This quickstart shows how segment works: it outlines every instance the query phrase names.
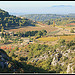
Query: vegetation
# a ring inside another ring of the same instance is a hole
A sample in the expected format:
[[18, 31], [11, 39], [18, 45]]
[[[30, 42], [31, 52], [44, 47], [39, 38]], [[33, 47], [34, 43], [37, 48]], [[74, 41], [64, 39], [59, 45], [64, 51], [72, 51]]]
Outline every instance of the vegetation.
[[[52, 15], [50, 14], [46, 15], [46, 16], [49, 20], [45, 21], [45, 18], [42, 19], [44, 20], [42, 24], [42, 22], [37, 22], [37, 26], [39, 27], [31, 27], [36, 23], [36, 21], [32, 22], [34, 21], [21, 17], [17, 17], [12, 15], [9, 15], [9, 13], [5, 11], [0, 9], [0, 28], [1, 30], [0, 35], [0, 72], [3, 73], [36, 73], [75, 73], [75, 40], [74, 30], [75, 30], [74, 26], [66, 25], [67, 24], [73, 22], [74, 22], [74, 18], [70, 17], [70, 19], [67, 15], [67, 17], [63, 16], [61, 16], [65, 18], [56, 18], [57, 17], [61, 17], [58, 15]], [[11, 28], [18, 28], [21, 30], [17, 30], [13, 32], [12, 32]], [[48, 16], [50, 16], [51, 16], [57, 19], [49, 19], [52, 18]], [[40, 18], [40, 20], [42, 16], [46, 17], [43, 15], [41, 13]], [[29, 27], [31, 28], [29, 30], [25, 30]], [[9, 27], [9, 31], [4, 29], [8, 29]], [[32, 26], [28, 26], [31, 25], [33, 25]], [[24, 31], [19, 31], [22, 30]], [[25, 29], [24, 27], [25, 25]], [[37, 16], [38, 18], [38, 15]], [[38, 19], [39, 21], [39, 18]], [[49, 25], [46, 25], [47, 24]], [[68, 27], [65, 27], [66, 26]], [[22, 27], [24, 28], [21, 28]]]
[[[73, 42], [74, 44], [75, 42], [70, 41], [70, 43], [64, 44], [66, 42], [64, 40], [60, 40], [60, 42], [58, 44], [53, 46], [49, 45], [46, 45], [42, 44], [44, 45], [38, 44], [30, 44], [26, 47], [22, 47], [20, 48], [16, 47], [16, 48], [11, 50], [11, 52], [7, 53], [12, 59], [13, 61], [10, 62], [14, 63], [15, 61], [14, 67], [15, 65], [18, 69], [19, 68], [22, 66], [22, 70], [24, 71], [21, 71], [20, 70], [20, 69], [17, 71], [17, 70], [14, 72], [22, 72], [20, 73], [25, 72], [25, 73], [28, 72], [34, 72], [38, 73], [42, 72], [45, 73], [43, 72], [47, 73], [45, 72], [50, 73], [60, 73], [63, 72], [64, 74], [66, 69], [67, 71], [67, 65], [66, 67], [67, 60], [69, 62], [71, 61], [67, 58], [69, 57], [63, 56], [61, 53], [55, 51], [57, 50], [55, 49], [60, 48], [60, 51], [62, 51], [66, 52], [65, 51], [67, 52], [67, 50], [64, 50], [68, 45], [66, 44], [70, 44], [68, 48], [72, 49], [73, 50], [71, 47], [73, 46]], [[56, 54], [58, 54], [59, 53], [58, 57], [59, 59], [58, 60], [59, 64], [60, 62], [64, 62], [64, 65], [56, 64], [58, 65], [54, 66], [52, 65], [53, 59], [54, 58]], [[21, 52], [25, 52], [26, 50], [26, 56], [23, 56], [23, 54], [19, 55], [20, 54], [16, 55], [18, 54], [14, 54], [14, 52], [17, 53], [15, 52], [20, 50], [21, 48]], [[71, 60], [73, 61], [72, 64], [74, 61], [74, 56], [72, 52], [71, 54], [68, 55], [73, 57], [72, 58]], [[63, 45], [65, 46], [63, 49], [63, 51], [62, 49], [60, 46]], [[28, 66], [26, 65], [29, 65], [29, 71], [28, 68], [27, 69]], [[12, 63], [9, 67], [9, 69], [11, 65], [12, 67]], [[8, 52], [7, 49], [6, 52]], [[53, 55], [53, 57], [50, 56]], [[21, 63], [20, 64], [20, 65], [17, 64]], [[30, 66], [35, 66], [33, 67]], [[53, 54], [54, 52], [54, 56]], [[61, 45], [60, 44], [61, 42]], [[34, 70], [35, 69], [37, 70]], [[10, 70], [9, 71], [10, 73]]]
[[72, 29], [69, 31], [72, 33], [74, 33], [74, 30]]
[[[43, 23], [48, 25], [52, 25], [54, 20], [55, 20], [55, 24], [58, 25], [64, 25], [65, 26], [70, 23], [75, 23], [75, 17], [71, 15], [63, 15], [49, 14], [31, 14], [29, 15], [25, 15], [26, 18], [29, 18], [33, 20], [42, 22]], [[70, 27], [74, 27], [74, 25], [67, 25]]]
[[40, 41], [45, 41], [43, 42], [48, 41], [54, 41], [58, 40], [58, 37], [44, 37], [37, 39]]
[[24, 33], [25, 32], [20, 32], [20, 31], [14, 34], [14, 36], [25, 37], [31, 36], [35, 36], [40, 37], [46, 35], [47, 31], [46, 30], [42, 30], [40, 31], [28, 31]]
[[[50, 20], [54, 19], [59, 18], [71, 17], [67, 15], [63, 15], [51, 14], [29, 14], [27, 15], [22, 15], [20, 16], [24, 17], [37, 21], [45, 21], [52, 19]], [[73, 17], [73, 16], [72, 15], [72, 17]], [[48, 21], [48, 22], [49, 22], [50, 21]]]
[[29, 25], [35, 26], [35, 23], [31, 20], [24, 18], [18, 17], [11, 15], [9, 15], [9, 13], [5, 11], [0, 9], [0, 29], [3, 29], [1, 30], [2, 32], [4, 27], [4, 29], [13, 28], [18, 26], [22, 27], [20, 26], [31, 26]]

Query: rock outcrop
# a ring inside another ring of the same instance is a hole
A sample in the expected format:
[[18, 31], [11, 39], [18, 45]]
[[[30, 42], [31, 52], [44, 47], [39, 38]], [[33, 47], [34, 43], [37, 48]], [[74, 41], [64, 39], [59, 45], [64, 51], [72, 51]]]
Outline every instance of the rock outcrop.
[[73, 63], [69, 63], [71, 64], [68, 64], [67, 69], [67, 73], [74, 73], [73, 66], [74, 66]]
[[56, 54], [55, 55], [53, 59], [52, 64], [54, 66], [56, 66], [62, 56], [62, 54], [58, 53]]
[[8, 68], [8, 66], [9, 62], [8, 64], [9, 59], [8, 54], [7, 56], [6, 52], [1, 49], [0, 50], [0, 66], [2, 69], [7, 68]]

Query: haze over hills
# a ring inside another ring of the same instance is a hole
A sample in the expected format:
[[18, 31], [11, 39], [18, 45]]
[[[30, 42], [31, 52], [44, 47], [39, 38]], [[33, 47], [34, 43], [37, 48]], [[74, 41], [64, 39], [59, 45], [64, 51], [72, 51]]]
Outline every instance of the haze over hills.
[[30, 14], [20, 15], [23, 17], [27, 17], [25, 18], [31, 19], [37, 21], [46, 21], [52, 19], [65, 18], [67, 17], [70, 18], [68, 17], [75, 18], [75, 14], [69, 13], [71, 14], [65, 15], [53, 14]]
[[72, 7], [72, 5], [54, 5], [56, 6], [51, 6], [54, 7]]
[[[31, 14], [62, 14], [60, 15], [64, 14], [75, 13], [75, 6], [69, 5], [53, 5], [55, 6], [47, 7], [34, 8], [36, 7], [32, 8], [25, 9], [27, 8], [23, 9], [19, 9], [21, 10], [23, 11], [15, 12], [10, 12], [10, 14], [17, 15]], [[33, 10], [35, 11], [30, 11]], [[60, 10], [61, 10], [61, 11], [60, 12]]]
[[[19, 13], [14, 13], [16, 16], [16, 14], [20, 16], [25, 17], [29, 19], [31, 19], [37, 21], [42, 21], [51, 19], [62, 18], [67, 17], [71, 17], [75, 18], [75, 8], [74, 10], [75, 6], [69, 5], [54, 5], [54, 6], [42, 8], [40, 7], [39, 9], [35, 9], [33, 12], [31, 11], [27, 13], [27, 10], [26, 13], [21, 13], [17, 12]], [[13, 13], [12, 12], [12, 14], [13, 14]], [[24, 14], [24, 15], [23, 16], [23, 14]]]

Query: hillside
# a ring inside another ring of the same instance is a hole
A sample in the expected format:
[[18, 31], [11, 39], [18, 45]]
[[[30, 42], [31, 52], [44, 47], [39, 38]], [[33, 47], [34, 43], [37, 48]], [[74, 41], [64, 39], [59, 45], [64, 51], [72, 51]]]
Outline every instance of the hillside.
[[13, 28], [17, 27], [18, 25], [18, 27], [25, 26], [35, 26], [34, 22], [31, 20], [24, 18], [18, 17], [11, 15], [9, 15], [9, 13], [1, 9], [0, 10], [0, 30], [3, 26], [4, 29]]
[[44, 21], [47, 20], [45, 21], [52, 19], [60, 18], [67, 17], [67, 15], [63, 15], [51, 14], [29, 14], [25, 15], [22, 15], [22, 17], [27, 17], [25, 18], [31, 19], [37, 21]]
[[[7, 54], [4, 50], [0, 49], [0, 73], [25, 73], [23, 72], [27, 73], [26, 72], [32, 73], [30, 72], [47, 72], [45, 73], [49, 72], [45, 70], [37, 67], [35, 67], [31, 65], [27, 64], [24, 62], [20, 62], [16, 60], [14, 60], [12, 59], [13, 55], [16, 59], [17, 56], [14, 54], [12, 54], [12, 57], [8, 57], [10, 56], [8, 55]], [[24, 65], [23, 66], [23, 64], [24, 64]]]
[[[32, 44], [30, 43], [26, 45], [21, 46], [20, 48], [20, 46], [18, 47], [19, 46], [14, 47], [14, 50], [11, 45], [11, 48], [9, 45], [9, 48], [4, 46], [3, 48], [5, 52], [9, 55], [8, 56], [12, 58], [12, 60], [9, 60], [9, 62], [8, 69], [7, 69], [2, 66], [0, 70], [2, 72], [6, 72], [10, 73], [8, 72], [15, 73], [72, 73], [70, 74], [75, 73], [75, 59], [74, 61], [75, 57], [74, 58], [75, 54], [75, 40], [72, 40], [68, 42], [63, 40], [59, 40], [58, 42], [59, 43], [53, 46], [52, 45], [40, 44], [36, 43]], [[6, 62], [2, 59], [4, 62], [4, 63]], [[5, 59], [4, 56], [3, 58]]]
[[[18, 17], [11, 15], [9, 15], [9, 13], [3, 10], [0, 10], [1, 14], [0, 15], [0, 26], [1, 30], [0, 35], [0, 73], [59, 73], [61, 74], [68, 73], [66, 74], [71, 73], [71, 74], [75, 73], [75, 28], [74, 26], [75, 22], [75, 18], [70, 17], [58, 18], [54, 19], [50, 19], [46, 21], [38, 22], [40, 21], [33, 21], [30, 19], [29, 19], [22, 17]], [[3, 28], [5, 29], [3, 32]], [[41, 17], [41, 16], [42, 15], [38, 16]], [[48, 14], [46, 17], [48, 16], [49, 18]], [[45, 16], [44, 14], [43, 16]], [[57, 16], [56, 14], [55, 16]]]
[[75, 23], [75, 18], [69, 17], [65, 17], [63, 18], [59, 18], [47, 20], [48, 21], [43, 21], [44, 24], [52, 25], [53, 23], [54, 20], [55, 22], [55, 24], [59, 26], [67, 26], [67, 24], [74, 23]]
[[31, 19], [37, 21], [45, 21], [53, 19], [66, 18], [66, 17], [69, 18], [75, 18], [75, 14], [67, 14], [63, 15], [57, 14], [27, 14], [25, 15], [20, 15], [23, 17], [27, 17], [25, 18]]

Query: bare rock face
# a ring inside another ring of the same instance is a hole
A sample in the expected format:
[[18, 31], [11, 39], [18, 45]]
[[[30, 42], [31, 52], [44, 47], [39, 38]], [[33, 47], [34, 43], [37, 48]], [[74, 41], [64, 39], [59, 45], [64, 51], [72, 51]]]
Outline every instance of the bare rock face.
[[54, 57], [52, 63], [53, 66], [56, 66], [58, 62], [58, 60], [56, 60], [56, 57]]
[[54, 66], [56, 66], [62, 56], [62, 54], [58, 53], [56, 54], [55, 55], [53, 59], [52, 64]]
[[0, 51], [0, 66], [3, 70], [6, 66], [7, 69], [8, 65], [9, 57], [8, 56], [5, 51], [4, 52], [1, 48]]
[[73, 63], [69, 63], [71, 64], [68, 64], [67, 69], [67, 73], [74, 73], [73, 68], [74, 64], [73, 66]]

